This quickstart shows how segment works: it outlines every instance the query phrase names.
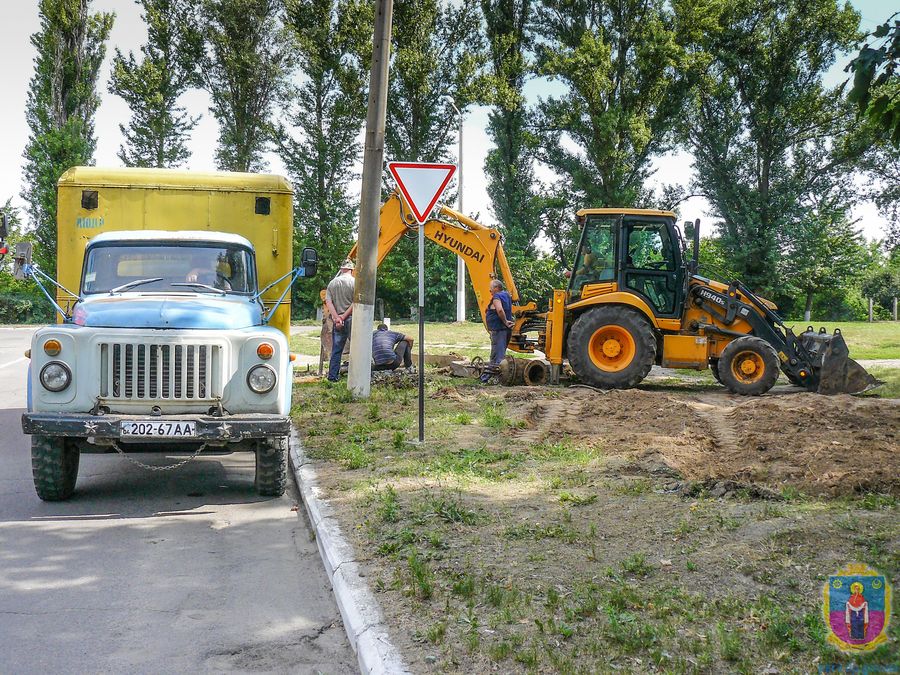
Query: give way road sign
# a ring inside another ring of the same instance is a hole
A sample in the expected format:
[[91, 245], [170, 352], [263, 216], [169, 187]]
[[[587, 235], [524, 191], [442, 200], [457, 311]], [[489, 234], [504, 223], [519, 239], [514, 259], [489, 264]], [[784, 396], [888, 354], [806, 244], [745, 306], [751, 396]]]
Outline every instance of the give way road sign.
[[419, 224], [423, 224], [446, 188], [456, 169], [456, 165], [439, 163], [399, 162], [389, 162], [388, 167], [395, 180], [405, 200]]

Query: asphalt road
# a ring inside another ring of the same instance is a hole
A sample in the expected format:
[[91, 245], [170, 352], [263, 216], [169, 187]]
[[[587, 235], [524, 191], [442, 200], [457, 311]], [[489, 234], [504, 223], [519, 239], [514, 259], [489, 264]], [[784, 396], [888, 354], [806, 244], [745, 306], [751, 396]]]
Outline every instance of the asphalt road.
[[[20, 417], [25, 405], [24, 385], [27, 362], [22, 356], [30, 341], [31, 329], [0, 327], [0, 673], [37, 673], [354, 672], [358, 669], [306, 520], [291, 509], [298, 499], [294, 484], [282, 499], [258, 498], [253, 489], [254, 464], [252, 454], [203, 457], [169, 473], [148, 472], [115, 455], [83, 455], [74, 498], [66, 503], [43, 503], [33, 492], [28, 438], [21, 433]], [[146, 456], [148, 463], [171, 463], [163, 454]]]

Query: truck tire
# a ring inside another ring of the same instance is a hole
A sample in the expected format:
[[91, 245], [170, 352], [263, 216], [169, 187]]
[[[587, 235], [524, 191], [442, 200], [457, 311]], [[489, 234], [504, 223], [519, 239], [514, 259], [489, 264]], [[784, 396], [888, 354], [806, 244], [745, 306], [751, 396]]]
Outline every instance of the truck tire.
[[567, 337], [567, 353], [570, 365], [581, 380], [590, 385], [601, 388], [631, 388], [640, 383], [650, 371], [656, 359], [657, 342], [652, 326], [640, 313], [630, 308], [616, 305], [595, 307], [585, 312], [576, 319]]
[[719, 361], [719, 373], [723, 385], [733, 393], [741, 395], [760, 395], [772, 388], [777, 380], [780, 371], [778, 357], [773, 347], [763, 339], [751, 335], [733, 340], [724, 348]]
[[284, 494], [286, 483], [286, 451], [289, 439], [285, 437], [277, 437], [267, 440], [260, 441], [256, 448], [256, 461], [255, 486], [257, 493], [261, 496], [280, 496]]
[[74, 491], [79, 465], [80, 453], [77, 441], [61, 437], [33, 435], [32, 440], [32, 448], [31, 452], [32, 462], [33, 480], [36, 492], [42, 501], [61, 501], [69, 499]]

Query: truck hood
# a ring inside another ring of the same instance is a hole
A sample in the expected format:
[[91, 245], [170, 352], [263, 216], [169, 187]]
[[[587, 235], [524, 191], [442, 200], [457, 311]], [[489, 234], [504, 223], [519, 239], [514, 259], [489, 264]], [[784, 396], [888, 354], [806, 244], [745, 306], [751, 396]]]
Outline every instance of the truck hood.
[[175, 329], [239, 329], [262, 325], [261, 306], [245, 297], [202, 295], [167, 296], [127, 293], [117, 296], [89, 297], [75, 305], [72, 321], [77, 325], [93, 327]]

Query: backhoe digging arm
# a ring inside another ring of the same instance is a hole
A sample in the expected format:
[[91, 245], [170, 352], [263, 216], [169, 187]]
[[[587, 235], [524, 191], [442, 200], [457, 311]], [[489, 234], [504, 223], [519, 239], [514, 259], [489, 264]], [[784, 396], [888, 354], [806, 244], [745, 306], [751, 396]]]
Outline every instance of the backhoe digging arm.
[[[536, 304], [520, 305], [519, 294], [503, 248], [500, 231], [485, 226], [445, 206], [440, 206], [438, 217], [429, 219], [423, 226], [425, 237], [463, 259], [474, 290], [480, 313], [483, 322], [490, 297], [490, 282], [499, 275], [511, 296], [513, 304], [513, 313], [516, 324], [513, 330], [514, 339], [510, 344], [511, 349], [528, 352], [533, 351], [532, 344], [523, 339], [516, 339], [525, 320], [524, 314], [536, 311]], [[399, 195], [394, 191], [382, 206], [380, 214], [377, 262], [378, 266], [406, 233], [414, 234], [419, 226]], [[355, 243], [347, 257], [355, 260], [358, 251]]]

